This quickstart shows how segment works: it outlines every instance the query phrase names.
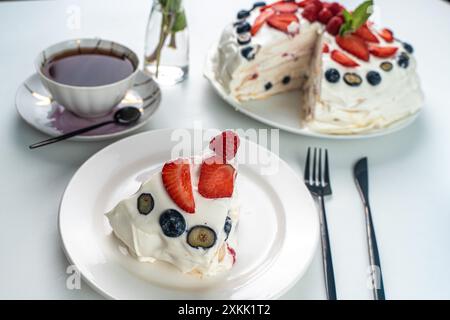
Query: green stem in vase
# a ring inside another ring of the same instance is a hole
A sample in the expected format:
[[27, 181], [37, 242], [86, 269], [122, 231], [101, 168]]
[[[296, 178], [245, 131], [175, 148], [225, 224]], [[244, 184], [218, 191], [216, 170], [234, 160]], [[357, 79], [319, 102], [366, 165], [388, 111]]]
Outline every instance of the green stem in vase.
[[163, 15], [161, 25], [160, 37], [158, 45], [155, 52], [156, 54], [156, 75], [155, 73], [156, 78], [158, 77], [159, 73], [159, 69], [161, 56], [162, 50], [168, 34], [167, 31], [167, 27], [166, 23], [169, 17], [170, 20], [170, 17], [164, 9], [163, 11]]
[[170, 36], [170, 40], [169, 47], [173, 49], [176, 49], [176, 34], [175, 32], [171, 32]]
[[158, 0], [161, 8], [162, 17], [161, 24], [159, 40], [157, 45], [153, 53], [146, 58], [147, 62], [151, 63], [156, 61], [156, 77], [158, 77], [162, 51], [168, 36], [170, 35], [170, 42], [168, 46], [173, 49], [176, 49], [176, 33], [185, 29], [187, 27], [185, 14], [181, 7], [181, 0]]

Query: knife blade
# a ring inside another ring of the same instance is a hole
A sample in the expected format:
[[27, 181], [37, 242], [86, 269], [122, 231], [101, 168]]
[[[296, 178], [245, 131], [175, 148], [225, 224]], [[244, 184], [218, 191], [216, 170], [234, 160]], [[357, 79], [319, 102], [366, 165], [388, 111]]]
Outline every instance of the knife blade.
[[360, 192], [362, 200], [364, 205], [369, 204], [368, 189], [368, 173], [367, 158], [363, 158], [358, 161], [357, 162], [354, 167], [354, 175], [357, 187], [359, 192]]
[[370, 266], [371, 285], [375, 301], [376, 300], [385, 300], [384, 286], [382, 276], [380, 259], [378, 249], [375, 233], [371, 211], [369, 201], [368, 168], [368, 161], [366, 156], [355, 163], [354, 168], [354, 177], [356, 185], [361, 197], [364, 206], [367, 237], [368, 250]]

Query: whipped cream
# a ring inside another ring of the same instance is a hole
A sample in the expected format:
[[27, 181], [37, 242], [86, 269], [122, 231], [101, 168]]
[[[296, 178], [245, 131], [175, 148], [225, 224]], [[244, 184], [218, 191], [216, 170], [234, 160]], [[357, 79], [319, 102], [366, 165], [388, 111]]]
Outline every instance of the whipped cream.
[[[341, 75], [341, 81], [334, 83], [328, 82], [324, 78], [321, 82], [321, 90], [320, 99], [316, 106], [313, 121], [308, 124], [310, 128], [322, 132], [348, 134], [384, 128], [417, 112], [424, 105], [424, 99], [416, 69], [416, 59], [409, 53], [409, 68], [400, 68], [397, 63], [398, 55], [405, 50], [399, 41], [388, 43], [379, 37], [380, 46], [394, 46], [400, 48], [395, 56], [388, 58], [379, 58], [371, 55], [368, 62], [357, 60], [360, 66], [356, 68], [348, 68], [332, 60], [330, 54], [323, 54], [323, 71], [333, 67], [338, 70]], [[347, 72], [354, 72], [361, 76], [364, 81], [357, 87], [351, 87], [342, 80], [342, 76]], [[378, 71], [383, 79], [378, 85], [372, 87], [366, 79], [366, 74], [370, 71]], [[333, 37], [326, 33], [324, 41], [329, 45], [330, 52], [334, 49], [340, 49]], [[393, 64], [392, 71], [384, 71], [380, 68], [380, 64], [387, 61]]]
[[[193, 192], [196, 208], [196, 212], [192, 214], [185, 212], [175, 204], [168, 194], [163, 184], [161, 170], [154, 174], [148, 181], [144, 182], [136, 193], [129, 198], [119, 202], [116, 207], [106, 214], [114, 233], [129, 249], [139, 261], [146, 262], [164, 261], [173, 265], [184, 273], [189, 273], [201, 276], [212, 276], [230, 269], [235, 261], [230, 249], [236, 250], [236, 240], [235, 231], [239, 215], [239, 203], [235, 191], [231, 198], [207, 199], [201, 196], [198, 192], [196, 185], [199, 177], [201, 162], [195, 161], [191, 166], [191, 179], [194, 185]], [[167, 237], [162, 231], [159, 221], [160, 214], [168, 209], [174, 209], [181, 213], [186, 222], [186, 230], [198, 225], [207, 226], [213, 229], [218, 237], [213, 247], [207, 249], [191, 247], [187, 241], [187, 232], [176, 238]], [[137, 199], [141, 193], [150, 193], [154, 200], [154, 206], [151, 212], [146, 215], [140, 214], [137, 208]], [[227, 216], [231, 217], [232, 225], [228, 238], [224, 230], [225, 221]]]

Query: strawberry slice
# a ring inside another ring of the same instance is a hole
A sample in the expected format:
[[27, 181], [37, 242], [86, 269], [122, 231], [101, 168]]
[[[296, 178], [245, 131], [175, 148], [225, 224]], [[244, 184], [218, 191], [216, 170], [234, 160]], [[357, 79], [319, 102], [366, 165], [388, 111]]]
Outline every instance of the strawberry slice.
[[281, 2], [277, 2], [271, 5], [271, 8], [280, 13], [294, 13], [298, 10], [298, 6], [293, 2], [289, 2], [279, 1]]
[[312, 1], [304, 8], [304, 9], [302, 12], [302, 16], [306, 19], [311, 22], [315, 22], [318, 18], [318, 15], [322, 8], [322, 4], [320, 2]]
[[324, 43], [323, 42], [323, 47], [322, 52], [325, 53], [329, 53], [330, 49], [329, 51], [329, 47], [328, 44]]
[[380, 31], [379, 30], [379, 34], [385, 41], [390, 43], [393, 42], [394, 38], [393, 33], [392, 31], [386, 28], [385, 28]]
[[317, 11], [319, 11], [324, 7], [324, 3], [323, 3], [319, 0], [304, 0], [306, 1], [302, 1], [296, 4], [299, 5], [297, 6], [304, 8], [310, 4], [312, 4], [316, 6], [317, 7]]
[[170, 197], [181, 209], [189, 213], [195, 213], [195, 204], [192, 189], [190, 170], [190, 164], [189, 160], [181, 158], [167, 163], [163, 166], [162, 173], [162, 178], [164, 186]]
[[312, 0], [304, 0], [296, 4], [298, 5], [298, 6], [303, 8], [307, 6], [308, 4], [312, 2]]
[[326, 25], [333, 16], [332, 12], [327, 8], [325, 7], [321, 9], [318, 14], [318, 21]]
[[291, 13], [282, 13], [274, 15], [273, 15], [267, 19], [267, 23], [272, 27], [279, 30], [284, 32], [288, 32], [288, 26], [293, 22], [298, 22], [299, 21], [296, 15]]
[[334, 3], [330, 3], [329, 6], [330, 11], [334, 14], [332, 15], [337, 15], [342, 12], [343, 8], [343, 6], [342, 6], [338, 3], [336, 2], [332, 2]]
[[270, 17], [275, 14], [275, 12], [272, 8], [268, 8], [260, 13], [258, 17], [255, 20], [253, 25], [251, 29], [251, 35], [254, 36], [260, 29], [269, 17]]
[[372, 45], [370, 45], [369, 48], [369, 52], [375, 56], [377, 57], [384, 58], [390, 57], [394, 55], [395, 55], [396, 51], [397, 53], [398, 47], [384, 47]]
[[344, 20], [341, 18], [337, 16], [335, 16], [331, 18], [327, 24], [326, 28], [327, 32], [334, 36], [338, 34], [340, 29], [342, 25]]
[[365, 61], [369, 61], [369, 56], [370, 58], [368, 47], [365, 41], [359, 37], [354, 35], [347, 35], [343, 36], [336, 36], [336, 41], [339, 46], [344, 50], [360, 59]]
[[333, 50], [331, 53], [331, 58], [335, 61], [344, 66], [349, 67], [355, 67], [359, 66], [359, 64], [342, 52], [338, 50]]
[[236, 253], [234, 249], [228, 245], [228, 244], [227, 242], [227, 247], [228, 251], [232, 257], [233, 261], [233, 265], [235, 264], [236, 260]]
[[217, 156], [222, 157], [223, 162], [221, 163], [226, 163], [226, 160], [230, 160], [234, 158], [236, 154], [240, 144], [240, 140], [238, 135], [232, 131], [228, 130], [216, 136], [210, 141], [209, 148], [216, 153]]
[[357, 30], [353, 33], [368, 42], [379, 43], [379, 41], [377, 37], [372, 33], [366, 24], [364, 24]]
[[232, 196], [234, 188], [234, 183], [236, 172], [232, 165], [222, 163], [222, 158], [214, 156], [204, 160], [201, 166], [198, 187], [198, 191], [203, 197], [211, 199], [222, 198], [227, 198]]

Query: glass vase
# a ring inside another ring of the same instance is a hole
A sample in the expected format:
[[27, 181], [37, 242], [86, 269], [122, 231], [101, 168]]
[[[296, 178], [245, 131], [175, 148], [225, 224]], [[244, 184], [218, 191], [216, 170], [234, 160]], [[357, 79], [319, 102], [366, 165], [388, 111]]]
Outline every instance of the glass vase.
[[187, 22], [182, 0], [154, 0], [147, 26], [145, 42], [144, 65], [144, 72], [150, 75], [159, 83], [163, 85], [173, 85], [186, 79], [188, 74], [189, 64], [189, 39]]

